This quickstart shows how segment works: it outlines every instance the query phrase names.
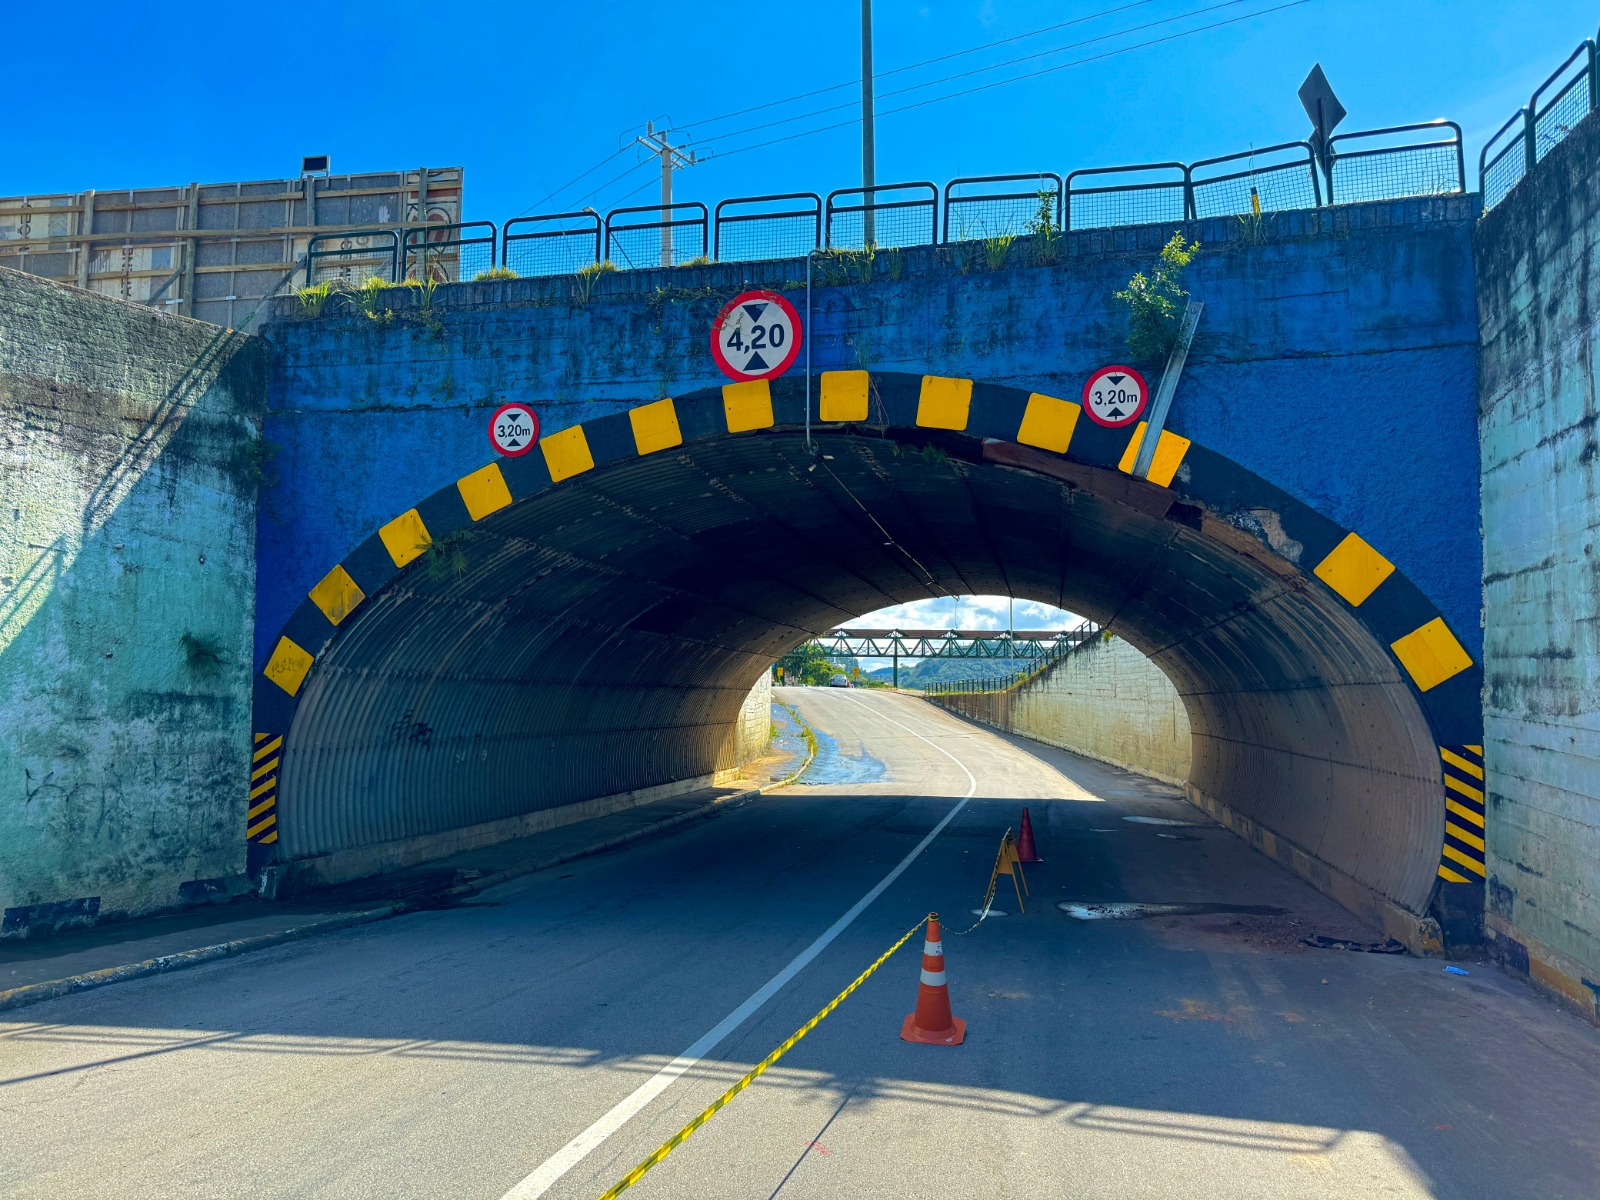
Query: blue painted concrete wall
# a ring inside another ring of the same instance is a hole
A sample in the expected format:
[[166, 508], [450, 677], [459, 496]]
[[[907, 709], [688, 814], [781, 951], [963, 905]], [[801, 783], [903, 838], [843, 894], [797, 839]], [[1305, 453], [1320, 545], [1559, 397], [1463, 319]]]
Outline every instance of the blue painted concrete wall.
[[[1481, 644], [1476, 407], [1477, 331], [1470, 230], [1477, 198], [1449, 197], [1270, 215], [1256, 232], [1234, 218], [1190, 223], [1183, 230], [1203, 244], [1188, 281], [1205, 314], [1169, 427], [1232, 459], [1364, 536], [1426, 592], [1475, 656]], [[263, 334], [274, 350], [266, 438], [280, 448], [261, 514], [257, 662], [263, 661], [282, 622], [332, 564], [385, 521], [493, 457], [485, 433], [492, 408], [512, 398], [534, 402], [548, 431], [644, 401], [722, 383], [708, 351], [710, 320], [728, 298], [751, 285], [782, 289], [803, 310], [805, 267], [803, 260], [600, 275], [590, 288], [570, 278], [469, 284], [440, 289], [426, 308], [419, 296], [395, 294], [388, 321], [352, 314], [303, 318], [294, 299], [280, 300]], [[1148, 270], [1174, 226], [1065, 234], [1054, 263], [1040, 266], [1023, 242], [994, 270], [982, 244], [890, 252], [820, 267], [811, 295], [810, 341], [813, 370], [859, 367], [975, 377], [1076, 399], [1093, 368], [1127, 359], [1125, 314], [1111, 297], [1138, 270]]]

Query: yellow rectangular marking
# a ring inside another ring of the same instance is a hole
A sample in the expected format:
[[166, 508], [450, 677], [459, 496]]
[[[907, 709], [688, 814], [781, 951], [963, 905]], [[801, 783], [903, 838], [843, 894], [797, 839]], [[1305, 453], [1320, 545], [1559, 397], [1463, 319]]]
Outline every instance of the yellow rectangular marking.
[[1449, 882], [1458, 883], [1471, 883], [1469, 879], [1442, 865], [1438, 867], [1438, 876]]
[[553, 482], [559, 482], [592, 469], [594, 462], [582, 425], [574, 425], [541, 438], [539, 445]]
[[864, 370], [824, 371], [821, 376], [819, 408], [819, 420], [823, 422], [865, 422], [869, 416], [870, 372]]
[[1484, 772], [1482, 767], [1454, 753], [1447, 748], [1441, 746], [1441, 757], [1443, 761], [1480, 780], [1484, 778]]
[[1356, 534], [1350, 533], [1314, 568], [1314, 574], [1352, 606], [1360, 606], [1394, 571], [1394, 565]]
[[292, 697], [296, 695], [313, 662], [313, 656], [286, 636], [281, 636], [273, 652], [263, 669], [263, 674]]
[[682, 445], [682, 436], [672, 398], [665, 398], [652, 403], [635, 407], [628, 411], [638, 454], [643, 455]]
[[1060, 453], [1067, 453], [1082, 409], [1079, 404], [1046, 395], [1034, 393], [1029, 396], [1017, 437], [1017, 442]]
[[[274, 752], [282, 743], [282, 735], [277, 735], [269, 745], [262, 746], [253, 753], [253, 761], [259, 761], [266, 756]], [[262, 739], [273, 736], [271, 734], [257, 735], [258, 744]]]
[[382, 527], [379, 532], [382, 541], [396, 567], [403, 567], [420, 556], [431, 542], [432, 538], [416, 509], [410, 509]]
[[249, 794], [249, 799], [253, 800], [267, 792], [274, 790], [277, 784], [276, 775], [265, 780], [260, 784], [252, 789]]
[[278, 841], [278, 834], [276, 830], [274, 830], [261, 839], [261, 844], [271, 844]]
[[1446, 773], [1445, 780], [1447, 788], [1458, 792], [1482, 804], [1484, 800], [1484, 795], [1482, 791], [1467, 784]]
[[922, 380], [917, 417], [917, 426], [961, 431], [965, 430], [968, 423], [973, 382], [969, 379], [924, 376]]
[[251, 775], [251, 781], [253, 782], [276, 769], [280, 761], [280, 758], [274, 758], [254, 769]]
[[247, 838], [252, 838], [264, 831], [273, 827], [276, 822], [275, 814], [269, 814], [266, 818], [254, 825], [247, 828]]
[[764, 379], [723, 385], [722, 396], [728, 433], [737, 433], [762, 428], [770, 428], [774, 423], [774, 418], [769, 381]]
[[1463, 746], [1463, 748], [1475, 754], [1481, 759], [1484, 753], [1484, 749], [1482, 745], [1472, 745], [1468, 744]]
[[1457, 675], [1471, 666], [1473, 661], [1440, 617], [1436, 618], [1391, 644], [1391, 649], [1412, 678], [1419, 690], [1425, 692]]
[[[1151, 482], [1163, 487], [1169, 487], [1191, 445], [1192, 440], [1162, 429], [1147, 478]], [[1124, 473], [1132, 474], [1142, 442], [1147, 430], [1147, 422], [1140, 421], [1119, 463], [1118, 469]]]
[[258, 744], [274, 735], [268, 733], [262, 733], [258, 732], [254, 734], [254, 741]]
[[1484, 818], [1482, 814], [1475, 812], [1451, 798], [1447, 797], [1445, 802], [1447, 810], [1466, 820], [1480, 828], [1484, 827]]
[[457, 488], [472, 520], [476, 521], [510, 505], [512, 498], [498, 463], [490, 463], [457, 481]]
[[1469, 831], [1451, 821], [1447, 820], [1446, 831], [1452, 836], [1481, 852], [1485, 850], [1484, 839], [1479, 835]]
[[247, 817], [247, 821], [252, 821], [262, 813], [271, 808], [275, 803], [275, 796], [266, 799], [248, 810]]
[[1486, 870], [1484, 866], [1453, 846], [1445, 844], [1442, 849], [1445, 856], [1462, 865], [1480, 877], [1486, 877]]
[[338, 626], [365, 598], [365, 594], [341, 565], [337, 564], [308, 593], [309, 597], [333, 625]]

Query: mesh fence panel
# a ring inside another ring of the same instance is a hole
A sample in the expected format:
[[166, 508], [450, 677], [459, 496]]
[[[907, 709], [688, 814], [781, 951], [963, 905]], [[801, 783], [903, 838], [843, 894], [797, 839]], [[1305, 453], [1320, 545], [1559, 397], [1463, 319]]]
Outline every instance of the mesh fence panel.
[[1067, 227], [1073, 229], [1092, 228], [1155, 223], [1180, 222], [1185, 219], [1185, 187], [1180, 181], [1170, 184], [1133, 186], [1079, 191], [1068, 185]]
[[1495, 158], [1486, 162], [1481, 172], [1480, 184], [1483, 195], [1483, 204], [1486, 209], [1498, 204], [1526, 174], [1525, 147], [1525, 135], [1519, 134], [1497, 153]]
[[[1040, 197], [1031, 195], [1015, 197], [951, 197], [947, 200], [945, 239], [949, 242], [967, 241], [1009, 235], [1021, 236], [1037, 231], [1043, 219]], [[1045, 203], [1049, 221], [1053, 225], [1056, 219], [1056, 194], [1050, 193]]]
[[817, 248], [818, 219], [814, 212], [796, 215], [761, 215], [722, 217], [717, 222], [716, 247], [718, 261], [755, 261], [802, 257]]
[[597, 262], [597, 232], [594, 228], [569, 230], [547, 230], [518, 234], [508, 232], [504, 240], [505, 265], [519, 276], [528, 277], [573, 274]]
[[1573, 79], [1551, 100], [1543, 106], [1536, 120], [1535, 129], [1536, 158], [1541, 159], [1563, 139], [1590, 110], [1592, 102], [1589, 74], [1587, 69]]
[[308, 254], [308, 277], [311, 284], [333, 281], [356, 286], [375, 276], [392, 281], [395, 267], [395, 247], [393, 242], [367, 238], [344, 239], [338, 246], [323, 244], [313, 246]]
[[1333, 202], [1341, 204], [1453, 193], [1461, 188], [1456, 144], [1438, 144], [1345, 154], [1335, 157], [1333, 167]]
[[659, 223], [641, 227], [627, 226], [609, 228], [606, 257], [622, 270], [651, 268], [667, 265], [679, 265], [707, 255], [705, 224], [696, 221], [690, 224], [676, 224], [669, 226], [671, 253], [669, 261], [663, 262], [663, 228]]
[[440, 282], [467, 282], [495, 266], [495, 242], [491, 240], [457, 243], [429, 243], [407, 247], [405, 278], [432, 278]]
[[[874, 203], [867, 204], [862, 190], [854, 189], [831, 194], [827, 204], [826, 243], [832, 249], [864, 249], [869, 239], [878, 248], [890, 248], [934, 244], [936, 240], [937, 191], [931, 184], [926, 186], [880, 187], [874, 194]], [[871, 239], [866, 236], [869, 214], [873, 226]]]
[[1193, 181], [1192, 190], [1196, 218], [1247, 214], [1252, 212], [1251, 190], [1256, 188], [1262, 212], [1276, 212], [1317, 207], [1319, 195], [1310, 164], [1300, 163], [1260, 169], [1239, 177]]

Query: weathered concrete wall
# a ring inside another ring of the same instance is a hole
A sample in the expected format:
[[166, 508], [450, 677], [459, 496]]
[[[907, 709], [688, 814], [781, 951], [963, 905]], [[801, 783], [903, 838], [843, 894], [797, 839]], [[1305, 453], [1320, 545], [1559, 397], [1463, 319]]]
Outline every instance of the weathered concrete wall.
[[732, 766], [741, 766], [760, 756], [765, 752], [771, 737], [772, 721], [772, 682], [769, 674], [763, 673], [742, 705], [735, 727], [731, 750]]
[[[1468, 650], [1477, 653], [1481, 548], [1477, 537], [1476, 326], [1470, 234], [1476, 199], [1464, 195], [1271, 215], [1256, 240], [1233, 217], [1184, 226], [1204, 247], [1191, 270], [1190, 288], [1207, 309], [1168, 425], [1360, 533], [1429, 595]], [[722, 384], [707, 347], [711, 321], [723, 302], [748, 286], [776, 287], [805, 309], [804, 261], [605, 274], [587, 286], [564, 277], [442, 287], [424, 312], [415, 296], [395, 295], [392, 320], [330, 314], [304, 321], [293, 299], [279, 300], [261, 334], [274, 345], [268, 439], [282, 444], [278, 485], [264, 497], [260, 530], [262, 570], [257, 665], [264, 662], [284, 621], [328, 568], [397, 513], [491, 459], [486, 422], [496, 406], [511, 399], [533, 402], [549, 432], [648, 400]], [[1111, 298], [1135, 271], [1148, 270], [1171, 226], [1067, 234], [1054, 265], [1033, 265], [1019, 248], [1001, 270], [989, 270], [981, 245], [910, 250], [819, 267], [808, 334], [814, 370], [862, 367], [970, 377], [1076, 399], [1091, 370], [1126, 357], [1126, 314]]]
[[1124, 640], [1095, 638], [1038, 675], [1007, 691], [929, 697], [935, 702], [987, 724], [1181, 786], [1188, 779], [1191, 754], [1190, 725], [1182, 701], [1170, 681], [1151, 661]]
[[254, 609], [256, 504], [265, 366], [259, 342], [212, 327], [0, 268], [0, 904], [4, 936], [178, 905], [229, 889], [244, 867], [244, 829], [250, 756], [249, 659]]
[[1500, 958], [1594, 1017], [1600, 981], [1600, 409], [1594, 365], [1600, 349], [1600, 121], [1590, 115], [1480, 224], [1476, 236], [1482, 338], [1481, 411], [1483, 489], [1488, 931]]

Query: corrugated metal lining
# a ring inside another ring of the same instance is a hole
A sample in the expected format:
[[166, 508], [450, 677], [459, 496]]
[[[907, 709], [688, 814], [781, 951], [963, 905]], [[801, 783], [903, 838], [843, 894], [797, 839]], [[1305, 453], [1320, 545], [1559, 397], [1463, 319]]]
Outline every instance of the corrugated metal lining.
[[[820, 437], [830, 470], [813, 472], [796, 433], [720, 439], [602, 467], [477, 522], [464, 546], [469, 568], [458, 578], [410, 568], [341, 629], [306, 682], [288, 741], [278, 802], [284, 852], [298, 856], [462, 826], [704, 773], [728, 765], [739, 706], [768, 663], [809, 635], [882, 605], [924, 597], [934, 588], [953, 593], [1006, 592], [1059, 605], [1109, 625], [1163, 668], [1183, 696], [1194, 732], [1193, 783], [1411, 910], [1423, 912], [1433, 883], [1442, 826], [1437, 753], [1427, 719], [1383, 646], [1337, 599], [1186, 516], [1156, 516], [1087, 488], [996, 463], [892, 452], [890, 441], [831, 430]], [[895, 548], [860, 514], [857, 499], [893, 534]], [[1107, 471], [1107, 495], [1127, 482]]]

